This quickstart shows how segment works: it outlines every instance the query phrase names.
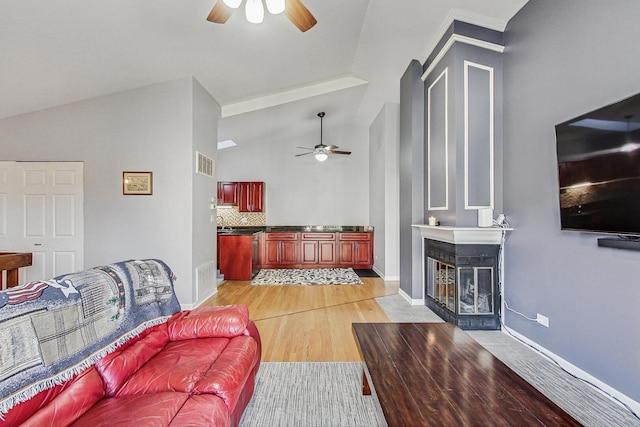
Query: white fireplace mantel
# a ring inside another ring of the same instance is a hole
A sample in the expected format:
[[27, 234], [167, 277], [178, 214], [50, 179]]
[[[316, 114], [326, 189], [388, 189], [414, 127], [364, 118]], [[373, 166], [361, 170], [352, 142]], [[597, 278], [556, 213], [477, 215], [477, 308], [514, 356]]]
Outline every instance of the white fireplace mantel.
[[462, 227], [440, 226], [431, 226], [423, 224], [413, 224], [412, 227], [419, 229], [423, 238], [445, 242], [453, 244], [501, 244], [504, 232], [513, 230], [511, 228], [493, 227]]

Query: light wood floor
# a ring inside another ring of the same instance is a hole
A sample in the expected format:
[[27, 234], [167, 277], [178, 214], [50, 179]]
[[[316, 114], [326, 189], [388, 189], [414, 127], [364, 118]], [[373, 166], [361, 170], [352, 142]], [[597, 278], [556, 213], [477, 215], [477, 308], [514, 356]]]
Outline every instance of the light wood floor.
[[218, 293], [206, 301], [204, 305], [224, 305], [238, 303], [246, 304], [249, 309], [250, 317], [256, 324], [261, 334], [263, 349], [262, 360], [268, 362], [288, 361], [305, 362], [344, 361], [361, 361], [353, 336], [351, 324], [355, 322], [389, 322], [388, 318], [374, 298], [397, 293], [399, 284], [393, 282], [386, 284], [381, 278], [362, 278], [363, 285], [273, 286], [251, 286], [249, 281], [225, 281], [218, 288]]

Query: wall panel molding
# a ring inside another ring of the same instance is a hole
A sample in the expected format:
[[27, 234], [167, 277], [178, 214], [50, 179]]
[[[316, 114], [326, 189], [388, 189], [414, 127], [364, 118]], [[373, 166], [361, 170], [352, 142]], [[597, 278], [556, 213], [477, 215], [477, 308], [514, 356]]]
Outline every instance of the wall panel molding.
[[427, 210], [449, 210], [449, 159], [448, 152], [449, 148], [448, 87], [448, 68], [445, 68], [442, 72], [427, 89], [427, 157], [428, 161], [427, 168]]
[[494, 160], [495, 142], [494, 117], [495, 111], [494, 88], [494, 71], [492, 67], [465, 60], [464, 65], [464, 193], [465, 209], [494, 208], [495, 170]]

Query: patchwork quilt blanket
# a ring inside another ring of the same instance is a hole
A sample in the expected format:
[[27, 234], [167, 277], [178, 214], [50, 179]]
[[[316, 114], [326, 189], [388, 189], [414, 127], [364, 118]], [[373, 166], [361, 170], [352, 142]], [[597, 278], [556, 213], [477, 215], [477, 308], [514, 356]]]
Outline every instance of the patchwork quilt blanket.
[[15, 405], [32, 397], [41, 391], [62, 383], [94, 364], [97, 360], [149, 327], [164, 322], [181, 308], [173, 290], [174, 275], [166, 264], [158, 260], [130, 260], [57, 277], [51, 280], [31, 283], [0, 292], [0, 417]]

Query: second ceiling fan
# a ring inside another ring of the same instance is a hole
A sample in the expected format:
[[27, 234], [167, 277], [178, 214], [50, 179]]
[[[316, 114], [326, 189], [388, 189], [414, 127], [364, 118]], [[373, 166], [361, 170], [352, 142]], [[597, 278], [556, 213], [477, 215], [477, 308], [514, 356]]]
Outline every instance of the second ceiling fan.
[[[284, 12], [288, 18], [300, 31], [304, 32], [312, 28], [317, 22], [315, 18], [300, 0], [265, 0], [268, 9], [271, 14], [278, 14]], [[218, 0], [209, 14], [207, 18], [208, 21], [222, 24], [226, 22], [231, 15], [241, 4], [243, 0]], [[264, 11], [262, 0], [247, 0], [245, 5], [247, 20], [253, 23], [258, 23], [262, 22]]]
[[342, 155], [350, 155], [352, 151], [348, 151], [336, 150], [340, 147], [333, 145], [327, 145], [323, 144], [323, 119], [325, 115], [325, 112], [321, 112], [317, 114], [321, 121], [320, 138], [320, 143], [313, 148], [303, 147], [296, 147], [305, 150], [309, 150], [309, 152], [298, 154], [294, 156], [298, 157], [310, 154], [314, 154], [315, 158], [319, 161], [323, 161], [327, 159], [331, 155], [335, 154]]

